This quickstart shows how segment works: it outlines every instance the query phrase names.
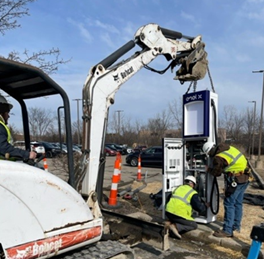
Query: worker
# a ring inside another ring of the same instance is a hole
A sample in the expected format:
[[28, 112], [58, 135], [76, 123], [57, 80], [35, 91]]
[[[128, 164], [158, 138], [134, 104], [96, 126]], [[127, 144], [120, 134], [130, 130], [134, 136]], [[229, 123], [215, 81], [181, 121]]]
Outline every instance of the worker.
[[211, 158], [210, 165], [207, 169], [207, 172], [216, 177], [220, 177], [223, 172], [224, 176], [225, 187], [224, 210], [224, 217], [223, 228], [217, 230], [212, 234], [216, 237], [222, 238], [227, 237], [233, 237], [233, 231], [240, 232], [242, 216], [243, 212], [243, 201], [244, 193], [249, 183], [249, 176], [247, 164], [247, 160], [243, 154], [236, 148], [227, 144], [223, 143], [216, 145], [212, 142], [206, 142], [203, 146], [203, 152]]
[[13, 104], [8, 103], [4, 96], [3, 97], [0, 93], [0, 155], [0, 159], [4, 159], [10, 156], [10, 160], [15, 160], [11, 158], [13, 158], [27, 161], [29, 159], [35, 159], [37, 154], [33, 151], [30, 152], [22, 149], [16, 148], [10, 143], [12, 142], [11, 133], [9, 127], [7, 126], [9, 117], [10, 110], [13, 108]]
[[177, 238], [181, 239], [181, 234], [193, 230], [197, 229], [197, 224], [194, 220], [192, 216], [192, 209], [200, 213], [204, 212], [209, 205], [209, 203], [204, 203], [200, 198], [197, 192], [194, 188], [196, 184], [196, 177], [189, 175], [184, 180], [184, 184], [178, 187], [173, 191], [171, 196], [166, 206], [166, 210], [165, 214], [169, 220], [165, 222], [165, 228], [169, 228]]

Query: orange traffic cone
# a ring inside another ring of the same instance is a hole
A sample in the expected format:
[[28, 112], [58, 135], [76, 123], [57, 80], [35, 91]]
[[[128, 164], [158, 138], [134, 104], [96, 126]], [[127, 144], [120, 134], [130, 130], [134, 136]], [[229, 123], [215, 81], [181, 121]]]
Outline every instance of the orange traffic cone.
[[46, 157], [43, 158], [43, 164], [45, 172], [46, 171], [48, 171], [48, 166]]
[[116, 159], [115, 161], [114, 172], [113, 174], [111, 188], [109, 197], [108, 202], [109, 205], [113, 206], [117, 205], [117, 190], [119, 178], [119, 168], [120, 164], [119, 159]]
[[138, 161], [138, 169], [137, 176], [137, 180], [140, 181], [142, 180], [141, 175], [141, 158], [139, 154]]
[[121, 173], [122, 161], [122, 157], [120, 153], [118, 151], [117, 158], [119, 161], [119, 176], [118, 174], [119, 178], [119, 183], [121, 180]]

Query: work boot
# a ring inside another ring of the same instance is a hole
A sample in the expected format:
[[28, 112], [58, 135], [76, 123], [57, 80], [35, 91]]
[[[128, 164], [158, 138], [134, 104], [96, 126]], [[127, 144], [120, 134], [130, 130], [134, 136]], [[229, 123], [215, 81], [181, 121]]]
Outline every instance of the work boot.
[[220, 230], [216, 230], [213, 234], [213, 236], [220, 238], [233, 237], [233, 234], [228, 234], [230, 233], [224, 232], [225, 231], [218, 229]]
[[173, 233], [174, 235], [180, 239], [182, 238], [177, 229], [176, 224], [171, 223], [169, 226], [169, 228]]

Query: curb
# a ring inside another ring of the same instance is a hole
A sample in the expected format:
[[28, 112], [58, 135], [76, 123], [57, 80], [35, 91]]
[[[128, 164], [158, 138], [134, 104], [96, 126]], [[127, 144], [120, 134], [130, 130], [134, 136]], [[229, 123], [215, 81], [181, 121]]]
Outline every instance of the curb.
[[[251, 246], [242, 242], [234, 237], [232, 238], [219, 238], [212, 236], [212, 232], [199, 229], [198, 229], [191, 231], [184, 234], [183, 236], [189, 239], [207, 244], [215, 244], [222, 247], [227, 248], [228, 248], [235, 251], [240, 252], [244, 255], [247, 256], [249, 252]], [[264, 250], [261, 249], [257, 258], [264, 258]]]

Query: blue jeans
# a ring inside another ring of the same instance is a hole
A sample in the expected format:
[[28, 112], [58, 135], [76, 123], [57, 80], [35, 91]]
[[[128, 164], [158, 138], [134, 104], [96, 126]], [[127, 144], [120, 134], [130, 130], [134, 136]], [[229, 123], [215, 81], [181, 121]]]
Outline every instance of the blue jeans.
[[225, 197], [224, 202], [224, 211], [225, 209], [224, 218], [223, 231], [232, 235], [233, 235], [233, 230], [240, 230], [242, 217], [243, 213], [243, 199], [245, 191], [249, 184], [249, 182], [238, 184], [237, 185], [235, 192], [228, 197]]

